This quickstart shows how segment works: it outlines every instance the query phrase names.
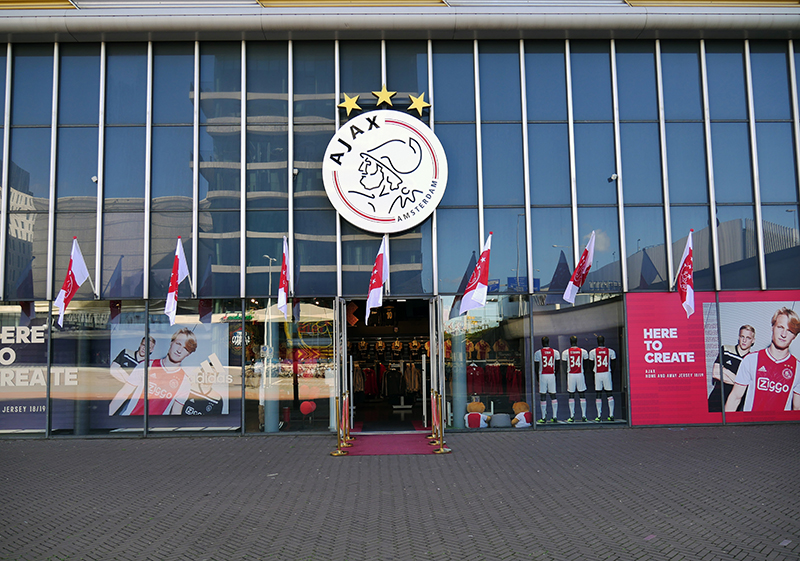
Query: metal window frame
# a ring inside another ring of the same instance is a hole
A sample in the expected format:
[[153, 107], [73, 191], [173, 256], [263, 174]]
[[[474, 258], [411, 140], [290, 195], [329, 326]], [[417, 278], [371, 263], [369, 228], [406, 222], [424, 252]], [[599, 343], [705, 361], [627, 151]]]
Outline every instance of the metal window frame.
[[147, 80], [146, 103], [145, 142], [145, 171], [144, 234], [143, 247], [144, 255], [142, 277], [143, 275], [143, 299], [149, 300], [150, 292], [150, 279], [149, 275], [150, 267], [151, 214], [152, 174], [153, 98], [153, 81], [154, 61], [153, 42], [149, 40], [147, 51]]
[[7, 248], [9, 203], [10, 195], [10, 187], [8, 183], [9, 173], [10, 139], [10, 131], [11, 127], [10, 119], [12, 49], [12, 43], [9, 42], [6, 46], [5, 97], [3, 112], [4, 117], [3, 124], [2, 176], [0, 180], [0, 259], [2, 259], [0, 270], [0, 302], [6, 299], [5, 289], [7, 262], [6, 264]]
[[[433, 296], [439, 295], [439, 279], [438, 256], [438, 234], [437, 209], [434, 209], [432, 216], [432, 225], [431, 238], [432, 248], [431, 253], [433, 262], [432, 269], [433, 280], [432, 287]], [[427, 43], [427, 70], [428, 90], [430, 102], [429, 113], [429, 125], [435, 135], [435, 124], [434, 113], [435, 109], [434, 96], [433, 73], [433, 63], [432, 40], [428, 38]]]
[[619, 105], [616, 59], [616, 50], [615, 39], [610, 39], [610, 65], [612, 85], [612, 102], [614, 137], [615, 163], [617, 179], [615, 181], [617, 193], [618, 223], [622, 293], [628, 293], [627, 248], [624, 209], [623, 184], [623, 171], [621, 157]]
[[[246, 207], [247, 153], [247, 78], [247, 41], [241, 40], [241, 54], [240, 119], [241, 126], [240, 135], [240, 257], [240, 296], [243, 300], [246, 296], [246, 242], [247, 238]], [[242, 309], [242, 319], [246, 313]], [[272, 275], [271, 266], [268, 274]]]
[[575, 142], [574, 119], [572, 89], [571, 60], [570, 39], [565, 39], [565, 70], [566, 82], [568, 131], [569, 153], [570, 179], [570, 190], [573, 240], [573, 263], [577, 265], [579, 261], [579, 240], [578, 217], [577, 194], [577, 182], [575, 152]]
[[526, 251], [528, 286], [527, 295], [533, 294], [532, 238], [531, 207], [530, 181], [531, 183], [528, 125], [527, 98], [526, 66], [525, 59], [525, 40], [520, 39], [519, 44], [520, 93], [521, 105], [521, 116], [522, 136], [524, 193], [525, 215], [525, 229]]
[[194, 45], [194, 90], [193, 123], [193, 190], [192, 213], [192, 262], [190, 284], [192, 298], [196, 298], [196, 288], [198, 265], [199, 233], [199, 125], [200, 99], [201, 95], [200, 86], [200, 40], [195, 40]]
[[[334, 130], [338, 131], [341, 125], [339, 106], [341, 96], [340, 57], [340, 44], [338, 39], [334, 41], [334, 87], [335, 93], [334, 109], [335, 113], [334, 120]], [[341, 227], [341, 215], [336, 211], [336, 268], [337, 296], [341, 297], [343, 293], [343, 285], [342, 264], [343, 257]]]
[[482, 147], [482, 129], [480, 76], [479, 59], [479, 50], [478, 39], [473, 39], [473, 68], [475, 111], [476, 149], [477, 183], [478, 207], [479, 242], [478, 246], [480, 255], [484, 243], [485, 237], [483, 180]]
[[798, 196], [798, 200], [800, 200], [800, 119], [798, 105], [797, 73], [793, 40], [788, 40], [788, 54], [789, 62], [790, 84], [791, 103], [795, 151], [795, 158], [796, 188]]
[[711, 232], [712, 246], [712, 262], [714, 275], [715, 291], [721, 291], [718, 231], [716, 226], [717, 220], [712, 146], [711, 139], [711, 127], [710, 108], [708, 92], [708, 85], [705, 40], [701, 38], [700, 46], [701, 80], [703, 107], [703, 115], [705, 138], [706, 158], [709, 204], [709, 228]]
[[667, 263], [668, 289], [671, 293], [674, 289], [673, 268], [672, 226], [671, 221], [670, 198], [666, 143], [666, 126], [663, 87], [663, 76], [661, 58], [661, 46], [660, 39], [655, 39], [655, 55], [657, 86], [658, 115], [659, 123], [659, 144], [660, 148], [662, 185], [665, 232], [665, 244]]
[[106, 42], [101, 42], [100, 47], [99, 105], [98, 110], [98, 149], [96, 195], [96, 216], [95, 267], [95, 283], [92, 288], [95, 299], [100, 299], [102, 292], [103, 235], [104, 201], [104, 176], [105, 160], [104, 156], [105, 144], [105, 112], [107, 57]]
[[60, 58], [59, 42], [55, 42], [54, 45], [52, 105], [51, 110], [51, 143], [49, 179], [48, 237], [47, 246], [47, 268], [46, 295], [48, 300], [54, 300], [54, 273], [55, 233], [56, 171], [58, 111], [58, 105]]

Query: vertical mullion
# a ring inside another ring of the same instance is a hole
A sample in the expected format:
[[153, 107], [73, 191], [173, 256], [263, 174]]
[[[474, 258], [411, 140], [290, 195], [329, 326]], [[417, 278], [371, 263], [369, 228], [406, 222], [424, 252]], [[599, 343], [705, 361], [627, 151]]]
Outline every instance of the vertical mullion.
[[567, 101], [568, 123], [569, 156], [570, 176], [571, 207], [572, 215], [573, 251], [573, 259], [576, 266], [579, 261], [579, 238], [578, 223], [577, 200], [577, 188], [575, 154], [575, 143], [572, 87], [570, 43], [569, 39], [565, 39], [565, 65]]
[[482, 149], [481, 106], [480, 83], [479, 52], [478, 40], [474, 38], [473, 43], [474, 94], [475, 102], [476, 151], [477, 174], [479, 233], [479, 253], [483, 246], [485, 238], [484, 213], [483, 180]]
[[294, 188], [294, 111], [293, 98], [294, 92], [293, 69], [293, 43], [291, 39], [288, 41], [287, 88], [287, 110], [288, 126], [287, 153], [288, 193], [287, 201], [288, 213], [288, 238], [289, 236], [288, 248], [290, 257], [289, 262], [292, 268], [291, 274], [289, 274], [289, 294], [293, 296], [294, 292], [295, 271], [297, 270], [294, 259], [294, 204], [293, 200]]
[[94, 292], [95, 298], [100, 298], [102, 291], [102, 283], [103, 227], [104, 171], [105, 120], [106, 76], [107, 65], [106, 56], [106, 42], [101, 42], [100, 63], [100, 83], [98, 129], [98, 155], [96, 192], [97, 196], [95, 270], [95, 281]]
[[700, 39], [700, 52], [702, 91], [704, 118], [705, 142], [707, 161], [708, 187], [710, 219], [710, 226], [712, 242], [712, 262], [714, 273], [715, 290], [721, 290], [721, 284], [719, 260], [718, 233], [716, 225], [717, 221], [716, 209], [715, 190], [711, 136], [710, 109], [709, 105], [706, 60], [705, 41]]
[[[434, 295], [439, 295], [438, 278], [438, 241], [437, 212], [435, 208], [432, 217], [432, 226], [431, 239], [432, 247], [431, 252], [433, 263], [432, 269], [433, 279], [432, 291]], [[432, 131], [435, 131], [434, 112], [435, 109], [433, 83], [433, 69], [432, 40], [427, 39], [427, 71], [428, 89], [430, 102], [429, 115], [429, 125]]]
[[10, 109], [11, 87], [12, 45], [9, 41], [6, 48], [5, 96], [3, 128], [2, 175], [0, 179], [0, 190], [1, 194], [0, 209], [0, 257], [3, 261], [0, 267], [0, 300], [5, 300], [5, 274], [6, 268], [5, 264], [6, 254], [8, 214], [10, 209], [8, 203], [10, 196], [10, 187], [8, 183], [10, 146]]
[[663, 78], [662, 73], [660, 40], [657, 39], [655, 43], [658, 106], [659, 122], [659, 133], [661, 164], [663, 201], [665, 226], [665, 244], [667, 263], [667, 277], [669, 290], [673, 291], [673, 254], [669, 186], [666, 144], [665, 117], [663, 93]]
[[757, 250], [760, 286], [761, 290], [766, 290], [767, 286], [762, 215], [761, 209], [760, 180], [758, 161], [756, 127], [753, 95], [752, 74], [749, 39], [744, 41], [745, 57], [746, 85], [748, 100], [748, 118], [751, 153], [751, 160], [753, 183], [752, 187], [754, 196]]
[[527, 100], [526, 66], [525, 61], [525, 41], [520, 38], [519, 45], [520, 86], [523, 154], [524, 195], [525, 205], [525, 230], [528, 288], [528, 294], [532, 294], [533, 286], [532, 247], [531, 238], [531, 210], [529, 144], [528, 125]]
[[[341, 125], [340, 120], [340, 114], [338, 106], [341, 94], [340, 67], [340, 58], [339, 39], [334, 41], [334, 78], [335, 82], [334, 87], [335, 91], [334, 112], [335, 110], [334, 123], [334, 130], [337, 132]], [[340, 214], [336, 211], [336, 270], [337, 296], [342, 296], [343, 292], [342, 271], [342, 258], [341, 219]]]
[[616, 57], [616, 51], [615, 40], [611, 38], [610, 45], [610, 54], [612, 89], [614, 132], [615, 158], [617, 198], [620, 248], [620, 260], [621, 270], [622, 292], [628, 292], [626, 234], [624, 212], [623, 181], [623, 175], [621, 156], [620, 125]]
[[[246, 226], [246, 186], [247, 164], [247, 145], [246, 141], [247, 129], [247, 77], [246, 73], [247, 67], [247, 46], [246, 41], [242, 40], [241, 45], [241, 99], [240, 120], [241, 124], [240, 139], [240, 258], [240, 297], [245, 299], [246, 293], [246, 241], [247, 237]], [[271, 266], [268, 274], [272, 275]]]
[[57, 140], [58, 96], [59, 88], [59, 44], [57, 41], [54, 45], [53, 78], [52, 105], [51, 110], [51, 141], [50, 164], [49, 191], [48, 235], [47, 250], [47, 270], [46, 293], [48, 301], [53, 299], [54, 252], [55, 238], [55, 205], [56, 199], [55, 195]]
[[200, 91], [200, 46], [199, 41], [195, 41], [194, 46], [194, 94], [193, 121], [193, 191], [192, 214], [192, 269], [190, 283], [192, 298], [196, 297], [196, 288], [198, 264], [199, 229], [199, 113], [201, 92]]
[[152, 123], [153, 101], [153, 44], [150, 40], [147, 51], [147, 77], [145, 139], [145, 185], [144, 218], [144, 245], [143, 250], [144, 254], [143, 267], [143, 297], [145, 301], [149, 299], [150, 244], [151, 228], [151, 200], [152, 182], [151, 178], [152, 168]]
[[797, 186], [796, 187], [799, 196], [800, 194], [800, 116], [798, 113], [797, 72], [795, 62], [793, 40], [788, 40], [789, 69], [790, 73], [790, 85], [794, 139], [795, 149], [795, 166]]

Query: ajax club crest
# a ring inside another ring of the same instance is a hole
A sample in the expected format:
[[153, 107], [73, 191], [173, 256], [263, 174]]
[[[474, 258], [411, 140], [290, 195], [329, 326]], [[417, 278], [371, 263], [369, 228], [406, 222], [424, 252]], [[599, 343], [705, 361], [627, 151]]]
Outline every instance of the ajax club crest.
[[338, 130], [328, 145], [323, 161], [322, 169], [324, 186], [331, 203], [346, 220], [359, 228], [376, 233], [393, 233], [407, 230], [421, 223], [431, 214], [443, 197], [447, 180], [447, 163], [443, 148], [431, 129], [416, 117], [392, 110], [378, 110], [361, 114], [351, 119]]

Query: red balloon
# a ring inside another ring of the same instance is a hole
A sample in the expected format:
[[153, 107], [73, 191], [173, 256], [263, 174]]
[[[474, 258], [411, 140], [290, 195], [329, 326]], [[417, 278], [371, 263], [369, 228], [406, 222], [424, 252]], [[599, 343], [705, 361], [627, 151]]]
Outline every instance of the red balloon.
[[300, 410], [303, 415], [307, 415], [314, 411], [315, 407], [315, 403], [308, 401], [303, 401], [300, 406]]
[[314, 401], [308, 403], [310, 403], [312, 407], [311, 412], [312, 410], [312, 412], [316, 410], [317, 406], [316, 402], [312, 402]]

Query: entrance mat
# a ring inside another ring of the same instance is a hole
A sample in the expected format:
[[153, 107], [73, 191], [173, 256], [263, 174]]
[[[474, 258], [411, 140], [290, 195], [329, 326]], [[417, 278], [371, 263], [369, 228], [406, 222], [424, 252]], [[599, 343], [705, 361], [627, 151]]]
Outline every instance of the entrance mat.
[[388, 422], [384, 423], [370, 421], [366, 424], [362, 421], [354, 421], [352, 429], [352, 433], [372, 432], [384, 432], [417, 431], [431, 431], [431, 427], [425, 427], [421, 420], [414, 420], [409, 423], [392, 423]]
[[410, 455], [433, 454], [437, 448], [430, 445], [428, 440], [420, 434], [367, 435], [361, 434], [352, 441], [352, 446], [345, 449], [350, 456], [380, 455]]

